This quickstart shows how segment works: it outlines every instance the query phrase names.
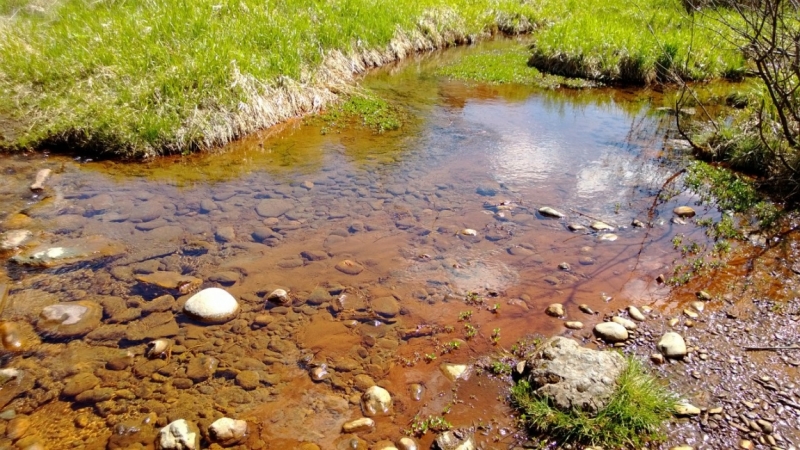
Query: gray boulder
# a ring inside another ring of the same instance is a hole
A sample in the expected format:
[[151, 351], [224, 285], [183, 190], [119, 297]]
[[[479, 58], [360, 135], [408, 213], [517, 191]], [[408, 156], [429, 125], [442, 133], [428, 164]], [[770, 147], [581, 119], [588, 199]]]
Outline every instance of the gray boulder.
[[549, 339], [528, 361], [526, 366], [530, 368], [528, 378], [538, 395], [548, 398], [556, 408], [566, 411], [574, 409], [590, 413], [595, 413], [604, 408], [617, 387], [617, 378], [626, 366], [626, 362], [623, 356], [615, 352], [594, 350], [582, 347], [575, 341], [560, 336]]

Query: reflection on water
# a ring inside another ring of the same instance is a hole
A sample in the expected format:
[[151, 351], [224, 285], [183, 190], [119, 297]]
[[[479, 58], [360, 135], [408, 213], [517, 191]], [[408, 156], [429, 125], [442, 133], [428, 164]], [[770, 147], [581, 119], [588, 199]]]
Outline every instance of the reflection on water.
[[[5, 251], [0, 287], [8, 286], [8, 303], [2, 315], [21, 344], [6, 346], [5, 366], [25, 372], [19, 384], [5, 384], [0, 393], [4, 417], [22, 413], [33, 424], [25, 433], [30, 439], [75, 448], [151, 446], [159, 428], [180, 417], [204, 427], [222, 416], [246, 419], [252, 427], [246, 441], [247, 448], [291, 448], [306, 440], [330, 449], [354, 437], [340, 433], [343, 422], [361, 416], [360, 395], [374, 382], [391, 391], [396, 408], [388, 417], [377, 417], [377, 429], [358, 434], [364, 440], [397, 439], [417, 412], [437, 414], [453, 384], [439, 371], [439, 362], [470, 363], [472, 356], [492, 351], [491, 330], [502, 329], [501, 345], [508, 346], [527, 333], [564, 333], [561, 322], [540, 313], [549, 302], [566, 303], [569, 318], [592, 324], [598, 317], [581, 315], [575, 306], [583, 302], [600, 311], [634, 302], [647, 305], [664, 299], [669, 290], [653, 281], [673, 257], [670, 240], [676, 233], [707, 239], [692, 227], [661, 221], [646, 229], [630, 227], [632, 219], [653, 220], [687, 198], [678, 197], [652, 211], [653, 196], [674, 169], [659, 160], [669, 123], [649, 110], [648, 93], [537, 91], [521, 86], [494, 87], [465, 85], [429, 76], [430, 68], [467, 50], [457, 50], [378, 72], [363, 83], [403, 103], [417, 118], [399, 132], [376, 135], [364, 130], [335, 130], [324, 135], [320, 126], [293, 122], [246, 139], [217, 154], [171, 158], [138, 164], [74, 161], [63, 157], [9, 156], [1, 159], [2, 230], [30, 230], [17, 250]], [[195, 290], [213, 286], [225, 288], [241, 302], [239, 316], [225, 324], [203, 325], [182, 314], [182, 305]], [[89, 311], [102, 307], [102, 319], [54, 333], [42, 321], [42, 310], [65, 301]], [[569, 232], [567, 224], [588, 225], [597, 219], [610, 224], [619, 239], [605, 242], [593, 231]], [[170, 359], [148, 359], [147, 344], [156, 339], [169, 339]], [[54, 170], [43, 194], [31, 194], [28, 186], [39, 168]], [[544, 205], [566, 212], [567, 220], [547, 219], [535, 212]], [[288, 304], [268, 303], [267, 296], [278, 287], [288, 291]], [[467, 336], [459, 315], [468, 309], [476, 336]], [[411, 385], [424, 385], [428, 396], [420, 403], [410, 397]], [[443, 352], [442, 342], [463, 342], [460, 350]], [[320, 381], [310, 375], [322, 367], [327, 375]], [[70, 265], [57, 257], [71, 254]]]

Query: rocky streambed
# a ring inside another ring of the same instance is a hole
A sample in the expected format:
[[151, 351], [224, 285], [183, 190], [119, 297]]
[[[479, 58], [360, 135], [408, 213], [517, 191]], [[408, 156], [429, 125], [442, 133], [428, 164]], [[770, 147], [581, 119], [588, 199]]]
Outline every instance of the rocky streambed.
[[[750, 366], [750, 353], [717, 350], [701, 336], [729, 336], [745, 325], [726, 321], [722, 290], [714, 291], [690, 328], [681, 313], [700, 286], [675, 291], [663, 282], [681, 256], [672, 245], [675, 236], [701, 243], [710, 242], [694, 220], [719, 217], [717, 210], [694, 205], [695, 197], [683, 191], [662, 202], [654, 200], [675, 170], [682, 146], [672, 139], [668, 118], [651, 112], [652, 93], [600, 90], [578, 93], [460, 84], [427, 75], [436, 57], [377, 73], [364, 82], [390, 96], [399, 91], [418, 120], [403, 130], [377, 135], [362, 129], [329, 130], [314, 124], [291, 123], [235, 144], [225, 153], [130, 164], [39, 154], [4, 156], [0, 161], [0, 224], [3, 265], [0, 269], [0, 336], [3, 346], [0, 397], [0, 446], [23, 448], [185, 448], [196, 446], [252, 448], [429, 448], [437, 437], [459, 444], [469, 436], [482, 449], [529, 445], [516, 428], [514, 414], [502, 400], [506, 380], [485, 370], [478, 359], [507, 349], [526, 336], [562, 334], [595, 343], [592, 331], [607, 313], [632, 305], [648, 317], [617, 344], [650, 359], [664, 331], [674, 330], [686, 339], [688, 357], [652, 366], [675, 385], [702, 413], [670, 427], [670, 441], [722, 449], [748, 439], [752, 444], [791, 448], [796, 419], [789, 380], [795, 368], [774, 353], [751, 364], [773, 364], [779, 372], [763, 373]], [[733, 364], [738, 373], [778, 389], [752, 396], [719, 394], [732, 385]], [[447, 436], [439, 416], [459, 431]], [[694, 219], [674, 208], [692, 205]], [[767, 433], [759, 420], [771, 423], [776, 433]], [[733, 424], [749, 429], [723, 434]], [[632, 309], [621, 316], [636, 321]]]

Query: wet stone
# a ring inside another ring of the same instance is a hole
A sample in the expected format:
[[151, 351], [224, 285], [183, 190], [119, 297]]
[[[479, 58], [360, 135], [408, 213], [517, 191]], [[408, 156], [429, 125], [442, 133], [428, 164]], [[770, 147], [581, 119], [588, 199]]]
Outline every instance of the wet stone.
[[119, 255], [124, 251], [124, 246], [117, 242], [101, 236], [90, 236], [85, 238], [72, 239], [38, 247], [14, 256], [11, 260], [17, 264], [49, 268], [55, 267]]
[[683, 358], [687, 353], [687, 348], [683, 337], [674, 332], [666, 332], [657, 345], [658, 350], [665, 356], [668, 358]]
[[701, 410], [695, 406], [687, 403], [679, 403], [674, 406], [674, 411], [676, 416], [681, 417], [687, 417], [699, 415], [701, 412]]
[[538, 210], [538, 212], [542, 215], [548, 217], [558, 218], [562, 218], [566, 216], [562, 213], [550, 207], [543, 207]]
[[328, 259], [328, 254], [323, 251], [308, 250], [300, 253], [302, 258], [308, 261], [320, 261]]
[[197, 383], [207, 380], [214, 374], [219, 364], [219, 360], [211, 356], [201, 355], [202, 356], [197, 356], [191, 359], [186, 368], [186, 376], [194, 382]]
[[114, 388], [96, 388], [81, 392], [75, 398], [76, 402], [81, 403], [97, 403], [109, 400], [114, 397]]
[[361, 404], [363, 413], [368, 416], [385, 415], [389, 414], [392, 407], [392, 398], [388, 391], [378, 386], [372, 386], [362, 395]]
[[629, 316], [633, 319], [641, 322], [646, 320], [646, 319], [643, 313], [635, 306], [632, 305], [627, 308]]
[[0, 250], [12, 250], [22, 245], [33, 237], [33, 233], [30, 231], [22, 229], [23, 230], [14, 230], [3, 232], [0, 236]]
[[243, 443], [247, 436], [248, 426], [246, 421], [242, 420], [236, 420], [225, 417], [217, 420], [209, 426], [209, 437], [211, 441], [223, 446], [231, 446]]
[[565, 313], [563, 305], [558, 303], [554, 303], [547, 307], [546, 311], [545, 311], [547, 315], [554, 317], [560, 317], [564, 316]]
[[209, 276], [208, 280], [212, 282], [218, 283], [224, 286], [230, 286], [240, 281], [240, 273], [233, 271], [223, 271], [221, 272], [217, 272]]
[[390, 296], [386, 296], [384, 297], [380, 297], [372, 301], [371, 303], [373, 311], [378, 314], [384, 317], [393, 317], [397, 315], [400, 311], [400, 305], [394, 297]]
[[45, 336], [49, 336], [60, 338], [82, 336], [89, 333], [99, 325], [102, 317], [102, 308], [97, 303], [86, 301], [79, 301], [70, 303], [62, 303], [48, 306], [43, 309], [36, 323], [36, 327], [39, 332]]
[[343, 260], [338, 263], [335, 266], [336, 269], [341, 272], [348, 275], [357, 275], [361, 273], [364, 269], [362, 265], [356, 262], [349, 260]]
[[236, 234], [232, 226], [221, 226], [216, 229], [215, 235], [215, 239], [220, 242], [226, 243], [229, 242], [233, 242], [236, 238]]
[[94, 388], [100, 383], [100, 379], [93, 375], [92, 373], [85, 372], [74, 376], [67, 381], [61, 394], [68, 397], [74, 397], [86, 391]]
[[304, 260], [298, 256], [299, 257], [289, 257], [278, 261], [277, 266], [284, 269], [291, 269], [301, 267], [304, 265]]
[[260, 386], [260, 377], [258, 372], [251, 370], [243, 370], [236, 376], [235, 381], [237, 385], [246, 390], [253, 390]]
[[259, 202], [256, 207], [256, 211], [259, 216], [267, 218], [277, 217], [281, 216], [293, 208], [294, 206], [290, 201], [282, 199], [266, 199]]
[[687, 217], [693, 217], [696, 213], [694, 209], [688, 206], [679, 206], [675, 208], [674, 207], [673, 212], [676, 216], [684, 218]]
[[362, 418], [347, 422], [343, 425], [342, 430], [345, 433], [358, 433], [363, 432], [370, 431], [375, 428], [375, 423], [373, 419], [369, 418]]
[[190, 423], [183, 419], [179, 419], [169, 424], [160, 430], [158, 436], [157, 447], [160, 450], [194, 450], [200, 448], [200, 434], [195, 425]]
[[637, 325], [632, 321], [622, 317], [616, 316], [612, 318], [612, 322], [622, 325], [626, 330], [633, 330], [637, 329]]
[[157, 312], [162, 312], [171, 310], [175, 304], [175, 300], [173, 296], [167, 294], [156, 298], [148, 302], [143, 303], [141, 307], [142, 312], [146, 313]]
[[234, 318], [239, 310], [239, 305], [235, 298], [227, 292], [222, 289], [216, 288], [208, 288], [199, 292], [188, 299], [184, 306], [184, 312], [188, 315], [204, 322], [215, 323], [221, 323], [226, 322]]

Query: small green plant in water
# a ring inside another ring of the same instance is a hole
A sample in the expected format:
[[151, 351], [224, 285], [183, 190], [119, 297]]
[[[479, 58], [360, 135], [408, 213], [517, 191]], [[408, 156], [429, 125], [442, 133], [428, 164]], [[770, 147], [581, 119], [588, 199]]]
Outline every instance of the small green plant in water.
[[464, 311], [459, 313], [459, 321], [466, 321], [470, 319], [473, 313], [473, 311], [469, 310], [468, 311]]
[[423, 419], [418, 416], [415, 416], [411, 424], [409, 434], [419, 437], [424, 435], [429, 431], [438, 432], [447, 431], [453, 426], [441, 416], [428, 416], [427, 418]]
[[493, 344], [496, 345], [499, 343], [500, 339], [500, 328], [494, 328], [492, 332], [491, 339]]
[[484, 299], [478, 294], [474, 292], [468, 292], [466, 296], [465, 301], [467, 305], [481, 305], [484, 303]]
[[358, 124], [377, 133], [383, 133], [401, 128], [404, 121], [404, 114], [400, 109], [369, 93], [363, 93], [350, 96], [345, 102], [334, 107], [318, 117], [307, 119], [311, 122], [320, 121], [327, 125], [321, 129], [322, 134], [327, 134], [333, 128]]
[[512, 372], [512, 367], [510, 364], [500, 361], [494, 361], [489, 368], [489, 369], [493, 374], [501, 376], [506, 375], [510, 375]]
[[468, 323], [464, 326], [465, 332], [465, 336], [468, 340], [474, 337], [477, 333], [477, 329], [472, 325]]
[[575, 444], [599, 446], [606, 448], [642, 447], [645, 443], [664, 440], [664, 436], [660, 429], [661, 424], [672, 415], [676, 397], [647, 373], [641, 363], [636, 358], [628, 358], [626, 367], [619, 377], [617, 390], [610, 399], [607, 405], [594, 416], [581, 411], [562, 411], [555, 408], [547, 399], [537, 395], [532, 385], [526, 380], [520, 380], [511, 390], [512, 404], [521, 411], [521, 421], [534, 432], [556, 440], [561, 444]]

